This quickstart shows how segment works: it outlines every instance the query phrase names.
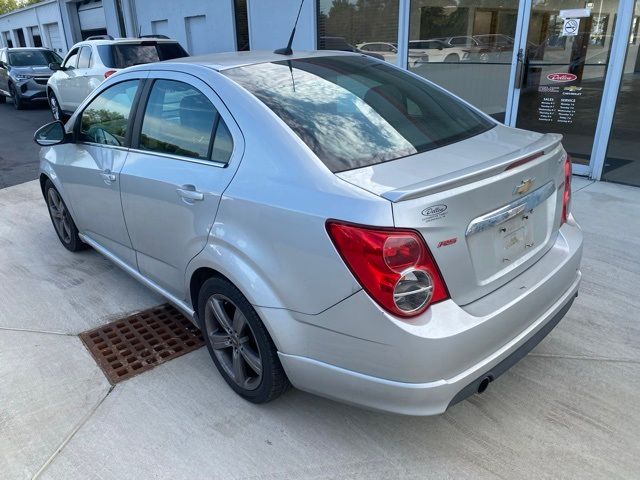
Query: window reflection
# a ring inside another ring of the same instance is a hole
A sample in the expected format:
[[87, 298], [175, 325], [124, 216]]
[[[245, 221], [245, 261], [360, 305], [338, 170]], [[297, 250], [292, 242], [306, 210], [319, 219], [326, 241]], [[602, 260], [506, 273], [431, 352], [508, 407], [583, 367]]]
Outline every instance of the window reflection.
[[180, 82], [164, 80], [154, 82], [145, 113], [140, 141], [140, 148], [165, 153], [204, 159], [208, 158], [209, 146], [217, 112], [213, 105], [201, 92], [190, 86]]
[[129, 117], [134, 98], [139, 84], [138, 80], [133, 80], [120, 83], [108, 89], [95, 98], [87, 108], [83, 111], [81, 120], [80, 135], [81, 140], [94, 143], [116, 146], [124, 145], [128, 126]]
[[424, 151], [475, 135], [492, 127], [492, 123], [442, 91], [382, 63], [357, 56], [332, 56], [270, 63], [230, 69], [223, 72], [250, 91], [274, 111], [318, 156], [333, 171], [341, 171], [375, 164]]
[[504, 120], [514, 44], [518, 6], [518, 0], [489, 0], [485, 2], [458, 2], [445, 5], [437, 0], [413, 0], [411, 4], [409, 34], [408, 68], [416, 73], [446, 88], [499, 120]]
[[381, 60], [397, 63], [398, 16], [399, 6], [399, 0], [319, 0], [317, 4], [318, 10], [318, 48], [322, 49], [346, 51], [356, 51]]

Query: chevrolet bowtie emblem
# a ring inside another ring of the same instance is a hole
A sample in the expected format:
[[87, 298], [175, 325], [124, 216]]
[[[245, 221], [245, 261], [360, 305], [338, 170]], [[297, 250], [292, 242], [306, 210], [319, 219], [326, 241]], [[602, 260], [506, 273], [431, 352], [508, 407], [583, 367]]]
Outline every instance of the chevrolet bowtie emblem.
[[514, 191], [514, 195], [521, 195], [527, 193], [532, 187], [534, 183], [535, 179], [531, 178], [532, 179], [527, 179], [522, 181], [519, 185], [515, 187]]

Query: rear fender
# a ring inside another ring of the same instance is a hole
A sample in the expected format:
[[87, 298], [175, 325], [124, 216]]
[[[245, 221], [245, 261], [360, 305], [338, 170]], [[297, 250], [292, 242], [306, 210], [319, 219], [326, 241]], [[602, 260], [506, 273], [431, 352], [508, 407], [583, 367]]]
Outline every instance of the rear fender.
[[190, 288], [191, 280], [195, 272], [202, 268], [210, 269], [225, 277], [239, 289], [252, 305], [276, 308], [284, 308], [282, 301], [275, 293], [273, 288], [265, 281], [263, 276], [257, 270], [256, 266], [244, 255], [231, 245], [217, 242], [215, 244], [210, 243], [197, 255], [191, 261], [187, 267], [185, 282], [185, 290], [187, 294], [187, 300], [196, 311], [198, 298], [191, 298]]

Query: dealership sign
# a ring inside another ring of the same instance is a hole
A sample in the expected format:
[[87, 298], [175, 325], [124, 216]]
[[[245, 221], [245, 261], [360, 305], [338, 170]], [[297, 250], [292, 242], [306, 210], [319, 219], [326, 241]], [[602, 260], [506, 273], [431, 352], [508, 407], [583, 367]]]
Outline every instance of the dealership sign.
[[569, 82], [573, 81], [577, 79], [577, 76], [573, 74], [569, 73], [551, 73], [546, 76], [548, 80], [561, 83]]

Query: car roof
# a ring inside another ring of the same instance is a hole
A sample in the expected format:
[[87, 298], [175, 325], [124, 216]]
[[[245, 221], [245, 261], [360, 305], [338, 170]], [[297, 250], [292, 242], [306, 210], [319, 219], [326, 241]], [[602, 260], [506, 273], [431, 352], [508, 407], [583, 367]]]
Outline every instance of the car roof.
[[344, 51], [330, 50], [302, 51], [296, 51], [291, 55], [287, 55], [277, 54], [272, 51], [253, 50], [251, 51], [217, 53], [176, 59], [130, 67], [127, 71], [140, 70], [161, 70], [166, 69], [169, 64], [174, 65], [194, 65], [207, 67], [217, 71], [225, 70], [242, 66], [280, 61], [329, 56], [345, 56], [352, 55], [363, 56], [361, 54]]

